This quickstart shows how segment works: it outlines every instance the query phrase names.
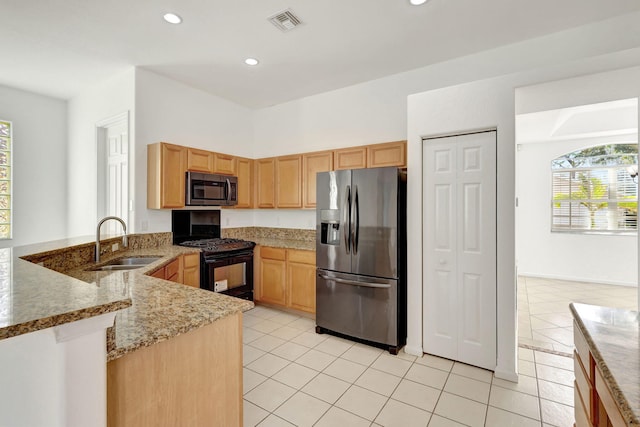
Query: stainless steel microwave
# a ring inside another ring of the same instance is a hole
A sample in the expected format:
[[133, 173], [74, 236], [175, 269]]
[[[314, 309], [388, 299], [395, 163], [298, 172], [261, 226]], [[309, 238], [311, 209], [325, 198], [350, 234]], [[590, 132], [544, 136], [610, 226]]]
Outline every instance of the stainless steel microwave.
[[185, 206], [229, 206], [237, 204], [237, 177], [231, 176], [202, 173], [192, 172], [186, 172], [186, 194]]

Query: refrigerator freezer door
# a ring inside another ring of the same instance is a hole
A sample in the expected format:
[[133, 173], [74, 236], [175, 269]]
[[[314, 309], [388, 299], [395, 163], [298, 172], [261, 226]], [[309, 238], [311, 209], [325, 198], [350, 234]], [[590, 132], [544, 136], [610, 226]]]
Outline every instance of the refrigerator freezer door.
[[351, 171], [347, 170], [324, 172], [317, 174], [316, 194], [317, 199], [316, 218], [316, 257], [317, 267], [330, 270], [350, 272], [351, 268], [351, 201], [352, 197], [351, 182]]
[[398, 168], [374, 168], [368, 169], [353, 170], [351, 188], [353, 201], [352, 206], [352, 258], [351, 273], [379, 277], [398, 278]]
[[316, 324], [323, 328], [358, 338], [394, 346], [398, 345], [398, 331], [397, 298], [398, 284], [397, 280], [376, 278], [334, 272], [321, 269], [317, 269], [316, 286], [316, 303], [317, 307]]

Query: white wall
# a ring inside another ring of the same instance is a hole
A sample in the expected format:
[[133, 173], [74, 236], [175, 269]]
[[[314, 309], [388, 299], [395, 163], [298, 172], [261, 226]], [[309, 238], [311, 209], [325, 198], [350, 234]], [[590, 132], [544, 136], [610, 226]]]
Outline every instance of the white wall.
[[67, 103], [61, 100], [3, 86], [0, 86], [0, 120], [7, 120], [13, 122], [13, 139], [12, 143], [13, 171], [12, 191], [13, 197], [13, 240], [0, 241], [0, 247], [15, 246], [63, 238], [67, 236], [67, 127]]
[[[134, 144], [135, 118], [134, 93], [135, 89], [135, 69], [131, 69], [112, 77], [69, 101], [68, 120], [69, 137], [67, 153], [69, 166], [67, 191], [68, 197], [68, 227], [67, 236], [94, 235], [97, 222], [97, 155], [96, 124], [101, 121], [128, 111], [130, 123], [129, 133], [130, 145]], [[129, 164], [131, 174], [135, 173], [133, 157], [135, 153], [130, 153]], [[135, 201], [136, 195], [130, 181], [129, 196]], [[133, 224], [128, 224], [129, 231], [134, 231]], [[134, 217], [135, 212], [130, 212], [130, 218]]]
[[552, 185], [550, 164], [552, 160], [567, 153], [595, 145], [610, 143], [637, 142], [637, 134], [621, 137], [532, 143], [519, 145], [517, 153], [517, 193], [518, 199], [516, 241], [518, 275], [542, 277], [590, 282], [618, 284], [637, 286], [638, 271], [637, 266], [637, 244], [638, 240], [636, 235], [612, 235], [551, 232], [551, 219], [550, 206]]
[[[171, 216], [169, 210], [150, 210], [146, 208], [147, 156], [146, 152], [148, 144], [162, 141], [241, 156], [252, 157], [251, 142], [252, 138], [250, 110], [228, 101], [146, 70], [138, 68], [135, 74], [136, 135], [136, 176], [136, 231], [171, 231]], [[238, 221], [234, 220], [234, 213], [230, 212], [225, 215], [229, 220], [229, 227], [246, 222], [245, 213], [238, 214]]]
[[[494, 127], [498, 129], [497, 154], [497, 221], [498, 225], [497, 248], [497, 334], [498, 340], [496, 376], [515, 379], [517, 342], [516, 336], [515, 229], [515, 103], [514, 94], [517, 87], [570, 77], [632, 64], [640, 64], [638, 49], [623, 52], [589, 58], [582, 61], [558, 62], [543, 68], [441, 89], [410, 96], [408, 102], [408, 224], [410, 231], [408, 241], [408, 350], [418, 352], [422, 347], [422, 225], [421, 221], [422, 209], [422, 160], [421, 139], [426, 137], [458, 133], [464, 131]], [[606, 79], [599, 76], [603, 85], [614, 82], [620, 72], [612, 72]], [[639, 93], [632, 85], [623, 97], [613, 99], [631, 98]], [[578, 91], [587, 91], [587, 87], [578, 83], [571, 86]], [[556, 92], [556, 97], [571, 96], [572, 91]], [[636, 69], [624, 70], [628, 76], [638, 76]], [[587, 33], [584, 40], [591, 40], [592, 34]]]

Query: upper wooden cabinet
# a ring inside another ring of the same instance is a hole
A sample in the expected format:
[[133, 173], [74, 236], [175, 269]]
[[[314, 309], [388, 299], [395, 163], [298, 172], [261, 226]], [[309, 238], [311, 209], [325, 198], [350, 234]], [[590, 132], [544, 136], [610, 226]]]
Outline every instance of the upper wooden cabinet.
[[267, 158], [265, 159], [259, 159], [255, 161], [255, 187], [256, 192], [255, 197], [257, 208], [275, 208], [275, 158]]
[[213, 173], [214, 167], [214, 153], [204, 150], [192, 148], [187, 148], [187, 170], [208, 173]]
[[406, 141], [397, 141], [388, 143], [372, 145], [367, 147], [367, 167], [370, 168], [395, 166], [400, 167], [406, 167]]
[[214, 153], [214, 165], [213, 172], [218, 174], [235, 175], [236, 173], [236, 160], [234, 156], [218, 153]]
[[367, 149], [366, 145], [361, 147], [354, 147], [336, 150], [333, 151], [333, 160], [334, 170], [354, 169], [367, 168]]
[[147, 145], [147, 169], [148, 173], [147, 186], [147, 207], [151, 209], [172, 208], [179, 208], [184, 207], [185, 197], [185, 173], [187, 166], [187, 148], [163, 142]]
[[324, 151], [322, 152], [308, 153], [303, 155], [303, 173], [302, 177], [303, 185], [303, 208], [316, 208], [316, 174], [319, 172], [333, 171], [333, 151]]
[[276, 207], [281, 208], [302, 208], [302, 155], [290, 155], [276, 158], [276, 186], [277, 190], [276, 195]]
[[235, 158], [236, 170], [238, 181], [238, 203], [234, 206], [237, 208], [253, 208], [253, 160], [244, 158]]

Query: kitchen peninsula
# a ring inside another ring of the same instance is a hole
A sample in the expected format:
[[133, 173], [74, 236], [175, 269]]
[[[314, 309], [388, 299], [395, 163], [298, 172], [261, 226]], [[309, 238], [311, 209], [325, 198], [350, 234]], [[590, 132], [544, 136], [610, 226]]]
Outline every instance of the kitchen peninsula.
[[576, 427], [596, 425], [601, 426], [640, 426], [640, 345], [638, 312], [620, 309], [573, 303], [570, 308], [574, 318], [574, 332], [575, 352], [574, 357], [575, 389], [575, 411]]
[[[111, 313], [102, 327], [98, 349], [108, 369], [94, 367], [86, 372], [81, 365], [51, 363], [54, 388], [77, 370], [82, 371], [81, 379], [90, 380], [93, 375], [106, 375], [102, 401], [92, 405], [99, 413], [108, 414], [99, 425], [128, 425], [177, 425], [185, 422], [189, 425], [235, 425], [242, 422], [242, 373], [241, 312], [253, 308], [253, 303], [145, 275], [194, 250], [171, 245], [171, 233], [130, 236], [130, 246], [105, 255], [101, 264], [122, 256], [155, 256], [159, 259], [139, 269], [123, 271], [91, 271], [94, 242], [62, 244], [8, 249], [11, 274], [5, 279], [0, 301], [0, 354], [6, 363], [9, 345], [20, 349], [20, 338], [46, 333], [57, 336], [59, 327]], [[56, 402], [56, 391], [33, 388], [35, 399], [22, 405], [16, 416], [31, 417], [43, 407], [65, 404], [65, 408], [52, 408], [47, 425], [82, 425], [71, 414], [78, 410], [79, 401]], [[6, 390], [21, 381], [37, 385], [42, 379], [33, 377], [45, 369], [32, 372], [26, 370], [11, 383], [4, 376], [2, 389]], [[76, 396], [85, 393], [85, 385], [80, 381], [75, 384]], [[120, 238], [103, 240], [103, 246], [113, 248]], [[3, 423], [13, 409], [3, 406]], [[56, 342], [50, 339], [54, 351]], [[41, 353], [38, 358], [47, 359]]]

